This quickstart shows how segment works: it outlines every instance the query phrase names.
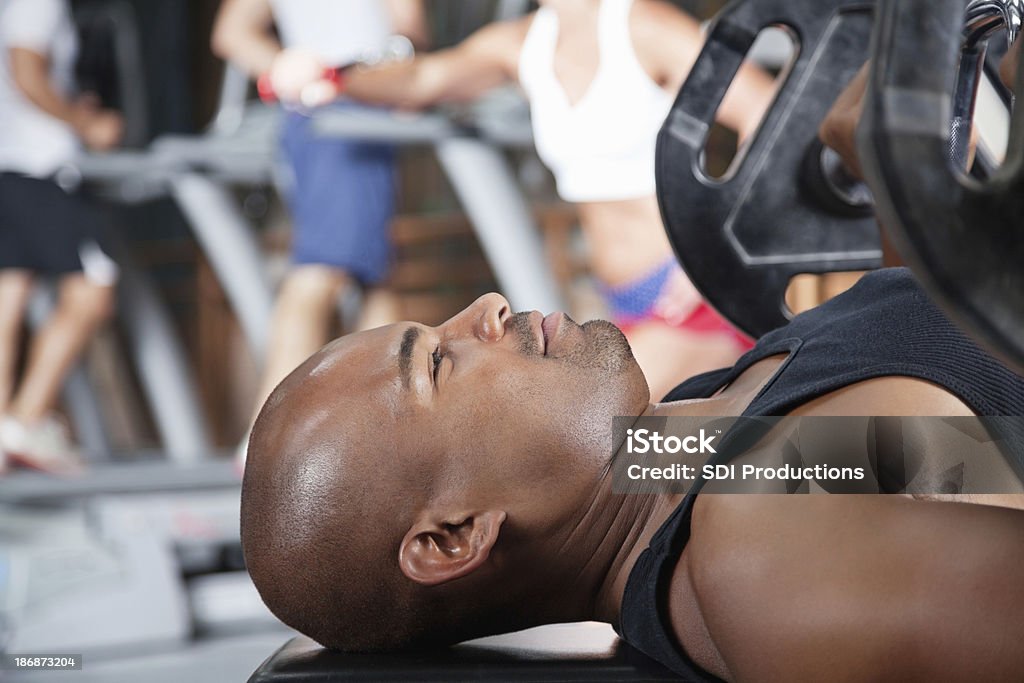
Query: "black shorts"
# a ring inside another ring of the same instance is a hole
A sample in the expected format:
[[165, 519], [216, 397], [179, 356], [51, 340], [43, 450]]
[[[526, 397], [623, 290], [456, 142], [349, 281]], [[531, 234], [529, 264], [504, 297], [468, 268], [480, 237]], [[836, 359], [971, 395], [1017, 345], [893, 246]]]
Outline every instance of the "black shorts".
[[79, 195], [66, 192], [52, 180], [36, 178], [8, 172], [0, 172], [0, 269], [24, 269], [46, 275], [61, 275], [84, 270], [83, 253], [94, 252], [102, 243], [102, 221], [96, 209]]

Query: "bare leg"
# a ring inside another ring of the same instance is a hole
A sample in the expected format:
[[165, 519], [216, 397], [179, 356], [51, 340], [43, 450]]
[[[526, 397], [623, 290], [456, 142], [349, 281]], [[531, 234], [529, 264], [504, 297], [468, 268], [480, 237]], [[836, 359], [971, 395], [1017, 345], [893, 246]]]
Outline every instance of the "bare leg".
[[55, 405], [64, 379], [97, 329], [112, 314], [114, 297], [113, 288], [91, 282], [80, 272], [63, 277], [60, 283], [58, 304], [54, 313], [33, 339], [23, 380], [10, 405], [10, 414], [23, 424], [30, 425], [42, 419]]
[[392, 291], [384, 288], [377, 288], [367, 291], [357, 325], [357, 331], [372, 329], [397, 322], [400, 318], [400, 309], [398, 299]]
[[345, 272], [331, 267], [314, 265], [296, 267], [286, 278], [275, 305], [266, 363], [257, 400], [256, 412], [279, 382], [307, 358], [329, 341], [330, 329], [338, 298], [344, 287], [348, 286], [353, 282]]
[[20, 336], [27, 302], [32, 289], [33, 277], [29, 271], [23, 270], [10, 269], [0, 271], [0, 414], [5, 412], [15, 387], [14, 373], [18, 355]]

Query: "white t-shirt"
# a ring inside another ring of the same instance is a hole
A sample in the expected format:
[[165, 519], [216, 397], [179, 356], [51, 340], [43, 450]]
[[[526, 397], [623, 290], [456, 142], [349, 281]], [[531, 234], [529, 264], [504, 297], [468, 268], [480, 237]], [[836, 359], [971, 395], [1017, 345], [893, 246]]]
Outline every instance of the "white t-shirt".
[[389, 37], [394, 31], [390, 17], [383, 2], [379, 0], [271, 0], [274, 17], [284, 47], [297, 47], [312, 51], [326, 63], [333, 66], [342, 66], [357, 60], [364, 54], [381, 49]]
[[72, 160], [79, 148], [77, 139], [69, 125], [45, 113], [30, 102], [15, 85], [11, 76], [9, 52], [11, 48], [25, 48], [49, 57], [51, 82], [58, 91], [71, 96], [74, 86], [74, 68], [77, 50], [77, 35], [66, 0], [0, 0], [0, 171], [14, 171], [39, 177], [51, 175], [61, 166]]

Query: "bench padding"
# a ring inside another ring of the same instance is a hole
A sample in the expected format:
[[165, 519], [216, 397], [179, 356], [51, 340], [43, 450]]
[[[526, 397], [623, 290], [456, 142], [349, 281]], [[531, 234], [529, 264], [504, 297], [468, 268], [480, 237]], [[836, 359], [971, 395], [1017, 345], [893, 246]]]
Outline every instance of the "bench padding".
[[248, 683], [325, 683], [337, 681], [617, 681], [623, 682], [677, 680], [672, 673], [622, 642], [607, 625], [586, 623], [548, 626], [473, 641], [432, 653], [368, 654], [350, 654], [327, 651], [306, 637], [295, 637], [266, 660], [250, 679]]

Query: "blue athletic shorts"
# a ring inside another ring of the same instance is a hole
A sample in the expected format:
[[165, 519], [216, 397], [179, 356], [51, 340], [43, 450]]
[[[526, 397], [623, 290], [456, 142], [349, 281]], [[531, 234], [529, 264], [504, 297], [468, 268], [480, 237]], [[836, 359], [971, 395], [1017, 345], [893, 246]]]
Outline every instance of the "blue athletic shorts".
[[104, 252], [105, 233], [103, 217], [82, 193], [65, 191], [53, 180], [0, 171], [0, 269], [24, 269], [47, 276], [59, 276], [82, 271], [100, 284], [112, 284], [116, 277], [117, 266]]
[[[290, 112], [284, 124], [281, 141], [285, 166], [282, 181], [293, 220], [292, 257], [296, 265], [314, 264], [331, 266], [344, 270], [365, 286], [377, 285], [387, 277], [391, 258], [390, 225], [394, 214], [396, 185], [395, 152], [393, 146], [315, 135], [310, 117]], [[344, 104], [339, 107], [351, 107], [356, 105]]]

